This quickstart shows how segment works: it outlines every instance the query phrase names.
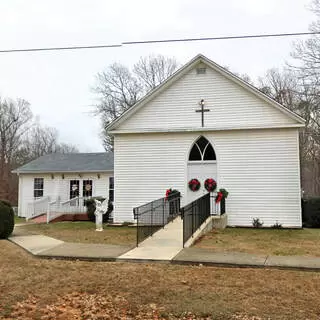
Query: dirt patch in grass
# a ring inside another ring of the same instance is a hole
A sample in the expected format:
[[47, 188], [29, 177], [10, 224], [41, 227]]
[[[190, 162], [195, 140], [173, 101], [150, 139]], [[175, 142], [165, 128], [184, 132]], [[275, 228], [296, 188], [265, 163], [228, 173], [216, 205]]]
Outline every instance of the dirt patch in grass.
[[66, 242], [85, 243], [115, 244], [119, 245], [126, 244], [130, 245], [135, 244], [136, 238], [136, 227], [121, 226], [117, 227], [108, 226], [104, 226], [104, 230], [100, 232], [95, 231], [96, 228], [94, 223], [81, 221], [83, 222], [62, 222], [46, 224], [33, 224], [16, 227], [13, 234], [15, 235], [19, 235], [40, 234], [52, 237]]
[[87, 319], [149, 319], [292, 319], [296, 320], [315, 319], [320, 318], [320, 273], [263, 269], [214, 268], [210, 267], [157, 264], [111, 263], [75, 261], [45, 260], [35, 258], [10, 242], [2, 240], [0, 244], [0, 293], [0, 319]]
[[243, 228], [227, 228], [225, 229], [216, 229], [210, 232], [197, 241], [194, 246], [201, 248], [208, 248], [218, 252], [244, 252], [256, 254], [277, 255], [300, 255], [320, 257], [320, 229], [300, 229], [294, 230], [290, 229], [265, 229]]

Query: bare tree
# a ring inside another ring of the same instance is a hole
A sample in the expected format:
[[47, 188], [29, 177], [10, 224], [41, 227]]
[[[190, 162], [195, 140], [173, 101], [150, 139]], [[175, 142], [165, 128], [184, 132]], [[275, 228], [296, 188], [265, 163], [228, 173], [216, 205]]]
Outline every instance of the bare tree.
[[23, 143], [17, 152], [16, 159], [17, 160], [16, 165], [20, 165], [46, 154], [57, 153], [74, 153], [79, 151], [75, 146], [69, 144], [63, 143], [58, 143], [58, 133], [57, 129], [50, 127], [44, 127], [37, 123], [26, 133]]
[[79, 149], [75, 146], [71, 144], [64, 143], [60, 143], [58, 144], [57, 144], [55, 149], [55, 153], [59, 153], [63, 154], [68, 153], [78, 153], [79, 151]]
[[101, 135], [104, 146], [106, 150], [112, 150], [113, 146], [113, 139], [108, 134], [105, 128], [110, 122], [114, 120], [131, 107], [148, 92], [167, 79], [177, 69], [178, 65], [174, 58], [168, 58], [160, 55], [156, 56], [152, 55], [148, 57], [141, 57], [139, 61], [134, 65], [132, 73], [126, 66], [118, 63], [113, 63], [104, 71], [97, 74], [97, 86], [93, 89], [98, 95], [99, 102], [96, 107], [96, 114], [100, 116], [102, 124], [102, 130]]
[[17, 176], [11, 173], [12, 169], [22, 165], [42, 155], [57, 152], [61, 153], [70, 152], [78, 152], [74, 146], [58, 142], [58, 133], [56, 129], [47, 127], [43, 127], [33, 122], [33, 116], [27, 101], [20, 99], [15, 101], [10, 99], [0, 99], [0, 197], [16, 203], [18, 186]]
[[[320, 86], [320, 35], [312, 35], [310, 38], [304, 41], [300, 41], [295, 43], [293, 52], [292, 53], [292, 57], [296, 60], [296, 64], [290, 66], [300, 72], [300, 77], [304, 78], [305, 83], [311, 84], [313, 86]], [[316, 17], [316, 21], [310, 24], [309, 29], [312, 32], [320, 32], [320, 0], [313, 0], [310, 9], [315, 13]]]
[[24, 135], [31, 125], [32, 114], [29, 107], [29, 103], [21, 99], [15, 101], [8, 99], [0, 100], [0, 187], [0, 197], [8, 199], [10, 192], [10, 172], [16, 151], [19, 147], [22, 141]]
[[128, 68], [118, 63], [114, 63], [105, 70], [97, 75], [98, 84], [94, 91], [100, 95], [99, 99], [100, 101], [97, 107], [97, 112], [103, 115], [105, 121], [111, 121], [115, 119], [123, 112], [135, 104], [141, 96], [142, 88], [135, 77], [131, 73]]
[[164, 81], [174, 73], [178, 69], [178, 64], [175, 58], [171, 57], [166, 57], [162, 55], [151, 55], [146, 57], [141, 57], [139, 61], [133, 66], [133, 71], [137, 77], [141, 84], [141, 85], [145, 90], [147, 92], [153, 89]]
[[298, 84], [296, 76], [293, 71], [285, 69], [281, 70], [277, 69], [269, 69], [264, 78], [259, 78], [259, 87], [261, 91], [270, 96], [278, 102], [283, 105], [290, 109], [295, 111], [297, 109], [298, 103], [297, 95], [298, 91]]

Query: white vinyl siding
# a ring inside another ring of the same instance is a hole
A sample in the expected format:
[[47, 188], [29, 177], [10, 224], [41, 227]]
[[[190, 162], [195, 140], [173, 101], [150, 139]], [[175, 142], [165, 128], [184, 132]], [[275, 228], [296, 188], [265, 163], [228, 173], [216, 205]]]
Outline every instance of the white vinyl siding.
[[[109, 190], [109, 177], [113, 176], [112, 172], [109, 173], [100, 173], [100, 179], [98, 179], [98, 174], [92, 173], [82, 173], [80, 178], [79, 174], [57, 173], [53, 173], [54, 179], [51, 178], [51, 174], [39, 174], [35, 175], [31, 174], [19, 174], [19, 187], [20, 193], [19, 198], [18, 211], [20, 216], [24, 217], [27, 209], [27, 204], [33, 201], [33, 186], [34, 178], [44, 178], [44, 192], [43, 196], [45, 197], [50, 196], [51, 201], [56, 200], [59, 196], [61, 202], [69, 200], [70, 192], [70, 180], [79, 180], [80, 192], [80, 196], [82, 196], [83, 181], [92, 180], [93, 185], [92, 190], [92, 196], [100, 196], [108, 198]], [[62, 177], [63, 174], [64, 180]]]
[[[267, 130], [249, 130], [210, 132], [202, 133], [213, 145], [217, 158], [217, 177], [218, 187], [226, 188], [229, 192], [226, 206], [229, 217], [229, 225], [250, 226], [253, 218], [260, 218], [266, 227], [272, 225], [277, 221], [287, 227], [301, 227], [300, 188], [298, 133], [298, 129], [269, 129]], [[190, 148], [201, 133], [192, 132], [188, 133], [154, 134], [123, 134], [115, 136], [115, 221], [133, 221], [132, 208], [164, 196], [166, 188], [177, 188], [182, 194], [182, 205], [185, 205], [187, 190], [187, 161]]]
[[196, 67], [190, 71], [161, 93], [135, 113], [116, 129], [128, 132], [138, 130], [174, 129], [201, 128], [201, 113], [194, 112], [199, 108], [200, 99], [204, 99], [206, 108], [211, 110], [204, 114], [204, 122], [206, 127], [217, 129], [248, 128], [266, 126], [283, 126], [298, 123], [272, 105], [261, 99], [239, 85], [229, 80], [225, 76], [209, 67], [208, 66], [205, 74], [196, 74]]

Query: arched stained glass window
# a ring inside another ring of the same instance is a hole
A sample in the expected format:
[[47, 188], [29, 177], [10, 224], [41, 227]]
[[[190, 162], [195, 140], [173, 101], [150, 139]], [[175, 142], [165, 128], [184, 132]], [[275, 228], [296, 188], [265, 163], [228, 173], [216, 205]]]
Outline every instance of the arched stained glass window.
[[205, 137], [201, 136], [194, 144], [190, 152], [189, 157], [189, 161], [209, 161], [216, 160], [216, 157], [215, 152], [211, 144]]

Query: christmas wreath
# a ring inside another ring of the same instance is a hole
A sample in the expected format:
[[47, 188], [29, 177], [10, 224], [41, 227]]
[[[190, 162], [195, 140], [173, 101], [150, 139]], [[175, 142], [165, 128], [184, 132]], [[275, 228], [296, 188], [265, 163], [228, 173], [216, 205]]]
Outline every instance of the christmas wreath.
[[171, 199], [175, 196], [178, 196], [179, 195], [179, 191], [175, 189], [170, 189], [172, 188], [168, 189], [167, 188], [165, 195], [165, 200]]
[[199, 190], [201, 185], [199, 180], [197, 179], [191, 179], [188, 183], [189, 188], [191, 191], [195, 191], [194, 192]]
[[220, 189], [218, 193], [217, 194], [215, 201], [217, 203], [219, 203], [223, 198], [225, 199], [227, 198], [229, 193], [228, 192], [226, 189]]
[[204, 184], [205, 188], [208, 192], [212, 192], [216, 189], [217, 185], [216, 181], [214, 179], [210, 178], [209, 178], [205, 180]]

